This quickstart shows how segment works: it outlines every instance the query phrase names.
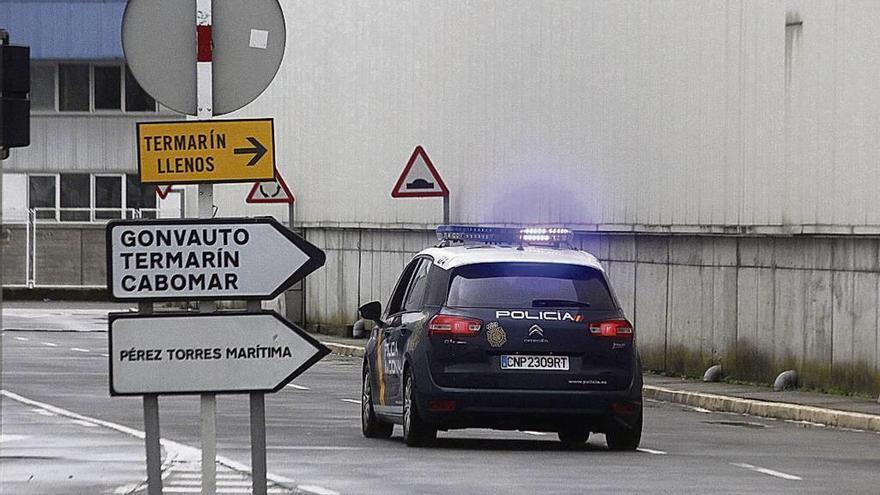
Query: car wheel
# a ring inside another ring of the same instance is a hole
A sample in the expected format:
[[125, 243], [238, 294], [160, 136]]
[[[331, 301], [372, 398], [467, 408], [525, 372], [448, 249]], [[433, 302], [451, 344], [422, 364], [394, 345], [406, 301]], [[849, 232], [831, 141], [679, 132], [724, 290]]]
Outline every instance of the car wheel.
[[561, 430], [558, 433], [558, 438], [563, 445], [570, 448], [580, 447], [588, 441], [590, 433], [588, 430], [577, 428]]
[[363, 376], [362, 387], [361, 415], [362, 431], [363, 435], [368, 438], [389, 438], [393, 430], [393, 424], [381, 421], [375, 415], [372, 398], [372, 387], [369, 368], [365, 368]]
[[635, 425], [631, 428], [620, 425], [614, 427], [606, 433], [606, 442], [610, 450], [619, 451], [634, 451], [639, 447], [642, 430], [642, 412], [640, 408], [638, 419]]
[[419, 413], [415, 398], [415, 390], [412, 375], [407, 371], [404, 381], [403, 439], [407, 445], [413, 447], [425, 446], [433, 442], [436, 438], [437, 430], [424, 422]]

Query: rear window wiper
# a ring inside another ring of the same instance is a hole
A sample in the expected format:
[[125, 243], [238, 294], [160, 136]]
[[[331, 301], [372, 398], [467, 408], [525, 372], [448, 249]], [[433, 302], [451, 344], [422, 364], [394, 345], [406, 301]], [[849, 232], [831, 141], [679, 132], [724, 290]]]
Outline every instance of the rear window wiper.
[[532, 301], [532, 307], [581, 307], [583, 308], [590, 307], [590, 303], [586, 302], [572, 300], [558, 299], [536, 299]]

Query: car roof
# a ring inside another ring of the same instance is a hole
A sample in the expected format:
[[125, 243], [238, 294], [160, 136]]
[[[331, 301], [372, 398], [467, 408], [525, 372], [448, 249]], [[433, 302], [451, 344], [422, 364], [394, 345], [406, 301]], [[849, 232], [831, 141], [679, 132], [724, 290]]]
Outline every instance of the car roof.
[[473, 244], [467, 245], [444, 247], [433, 247], [424, 250], [417, 254], [430, 256], [436, 266], [446, 270], [469, 264], [506, 262], [515, 263], [545, 263], [568, 264], [590, 267], [604, 272], [603, 268], [595, 256], [587, 252], [573, 249], [562, 249], [534, 246], [513, 246], [503, 245]]

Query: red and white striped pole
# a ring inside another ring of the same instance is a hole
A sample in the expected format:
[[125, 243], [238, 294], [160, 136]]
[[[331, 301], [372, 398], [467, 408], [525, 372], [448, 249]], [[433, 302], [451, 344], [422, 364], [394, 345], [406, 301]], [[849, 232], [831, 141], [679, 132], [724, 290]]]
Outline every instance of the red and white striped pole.
[[[196, 86], [197, 120], [209, 120], [213, 117], [212, 74], [212, 0], [196, 0], [196, 31], [197, 39]], [[200, 396], [201, 450], [201, 495], [216, 495], [216, 394], [207, 393]], [[213, 185], [209, 183], [198, 184], [198, 218], [209, 218], [213, 217]], [[199, 312], [216, 312], [216, 303], [212, 301], [203, 301], [199, 303]]]

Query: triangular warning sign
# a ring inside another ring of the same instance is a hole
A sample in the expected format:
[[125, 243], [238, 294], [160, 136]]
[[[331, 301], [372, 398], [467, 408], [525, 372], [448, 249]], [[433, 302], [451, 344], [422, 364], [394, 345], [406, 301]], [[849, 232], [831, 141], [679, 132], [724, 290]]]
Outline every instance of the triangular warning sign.
[[295, 203], [295, 198], [280, 174], [276, 168], [274, 180], [268, 181], [258, 181], [254, 183], [246, 199], [246, 203]]
[[165, 186], [158, 185], [154, 187], [156, 192], [160, 199], [166, 199], [173, 189], [173, 185], [169, 185]]
[[450, 195], [448, 189], [423, 148], [419, 145], [414, 150], [401, 175], [398, 179], [392, 191], [392, 197], [396, 198], [407, 197], [441, 197]]

